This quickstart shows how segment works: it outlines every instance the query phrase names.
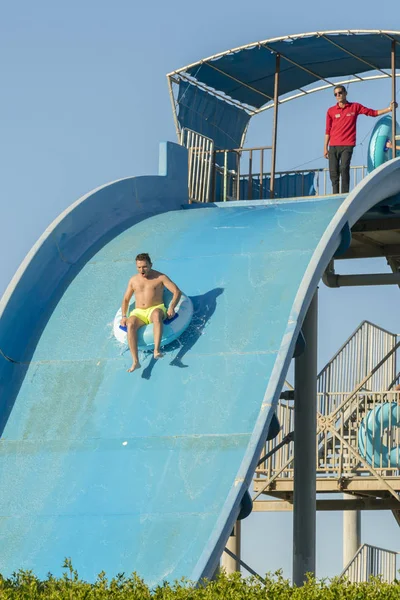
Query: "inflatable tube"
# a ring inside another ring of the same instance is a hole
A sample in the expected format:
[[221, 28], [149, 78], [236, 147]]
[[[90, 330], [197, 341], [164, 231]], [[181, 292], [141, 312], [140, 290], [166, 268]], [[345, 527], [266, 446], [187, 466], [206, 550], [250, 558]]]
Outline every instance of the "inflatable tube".
[[390, 448], [382, 443], [382, 434], [385, 429], [400, 426], [400, 407], [394, 402], [390, 403], [383, 403], [369, 411], [361, 423], [358, 435], [359, 454], [372, 466], [376, 468], [400, 467], [400, 447], [396, 447]]
[[[392, 134], [392, 119], [390, 115], [386, 115], [377, 122], [372, 132], [368, 147], [367, 161], [367, 167], [368, 173], [392, 158], [392, 151], [386, 147], [386, 143], [391, 140]], [[396, 121], [396, 136], [399, 132], [399, 126]]]
[[[186, 330], [189, 325], [193, 315], [193, 308], [192, 301], [186, 296], [183, 293], [176, 308], [176, 314], [173, 319], [164, 321], [163, 333], [161, 342], [161, 346], [165, 346], [175, 340]], [[139, 350], [146, 350], [150, 351], [154, 349], [154, 345], [153, 324], [142, 326], [138, 331], [138, 346]], [[123, 344], [127, 344], [127, 335], [126, 331], [120, 327], [120, 323], [122, 315], [121, 309], [119, 309], [116, 314], [114, 319], [113, 326], [114, 335], [119, 342]], [[172, 294], [168, 290], [164, 290], [163, 301], [166, 307], [171, 302]], [[128, 314], [135, 308], [134, 295], [129, 305]]]

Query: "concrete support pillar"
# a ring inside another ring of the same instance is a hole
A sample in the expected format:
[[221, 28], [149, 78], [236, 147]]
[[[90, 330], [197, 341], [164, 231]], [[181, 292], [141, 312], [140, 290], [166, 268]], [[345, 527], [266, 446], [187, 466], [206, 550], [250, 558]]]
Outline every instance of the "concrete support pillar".
[[[236, 521], [234, 528], [227, 542], [226, 547], [240, 559], [241, 537], [241, 521]], [[221, 567], [225, 570], [227, 574], [231, 574], [235, 572], [240, 571], [240, 565], [238, 561], [234, 559], [225, 552], [223, 552], [221, 559]]]
[[295, 359], [295, 391], [294, 414], [294, 475], [293, 516], [293, 585], [302, 586], [307, 572], [315, 573], [316, 519], [316, 423], [317, 401], [317, 334], [318, 298], [316, 290], [304, 320], [302, 330], [306, 344], [304, 352]]
[[[351, 561], [361, 544], [361, 511], [355, 510], [343, 511], [343, 568]], [[343, 498], [347, 500], [356, 500], [355, 496], [348, 494], [343, 494]]]

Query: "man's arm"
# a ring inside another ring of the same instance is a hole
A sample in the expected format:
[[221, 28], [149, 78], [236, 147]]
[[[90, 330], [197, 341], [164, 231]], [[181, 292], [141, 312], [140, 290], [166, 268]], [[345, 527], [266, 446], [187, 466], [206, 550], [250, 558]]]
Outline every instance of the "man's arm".
[[326, 128], [324, 142], [324, 158], [328, 158], [329, 155], [328, 152], [332, 122], [332, 118], [328, 109], [326, 116]]
[[330, 135], [328, 134], [325, 135], [324, 144], [324, 157], [327, 158], [329, 157], [329, 151], [328, 153], [329, 147], [329, 145]]
[[165, 275], [163, 275], [162, 281], [164, 285], [173, 295], [171, 301], [167, 310], [167, 314], [168, 318], [172, 318], [175, 313], [175, 308], [179, 301], [181, 297], [182, 293], [178, 286]]
[[397, 102], [392, 101], [389, 106], [389, 107], [382, 109], [376, 110], [367, 108], [361, 105], [360, 106], [359, 114], [362, 114], [375, 117], [390, 113], [392, 110], [394, 104], [395, 108], [399, 107], [398, 106]]
[[398, 103], [392, 101], [389, 106], [388, 108], [377, 110], [377, 116], [379, 116], [392, 112], [393, 105], [394, 103], [396, 109], [398, 107]]
[[133, 277], [129, 282], [125, 293], [123, 299], [121, 308], [122, 314], [121, 322], [119, 323], [123, 326], [126, 326], [127, 314], [127, 313], [129, 306], [129, 302], [134, 292], [133, 283]]

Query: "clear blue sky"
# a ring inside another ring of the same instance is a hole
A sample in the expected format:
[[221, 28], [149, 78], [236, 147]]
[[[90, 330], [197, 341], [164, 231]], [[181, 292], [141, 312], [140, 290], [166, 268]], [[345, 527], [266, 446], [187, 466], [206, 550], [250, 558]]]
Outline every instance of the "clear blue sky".
[[[215, 53], [254, 41], [287, 34], [332, 29], [396, 28], [400, 15], [399, 0], [387, 0], [382, 4], [369, 0], [359, 3], [322, 5], [318, 0], [243, 3], [236, 0], [204, 0], [200, 3], [176, 0], [143, 3], [125, 0], [70, 0], [67, 4], [50, 0], [17, 0], [0, 4], [0, 49], [1, 63], [0, 125], [1, 205], [0, 234], [0, 295], [4, 291], [19, 264], [33, 244], [53, 219], [76, 199], [101, 184], [126, 176], [157, 173], [159, 140], [176, 140], [165, 74], [174, 69]], [[328, 290], [322, 285], [320, 291], [320, 367], [324, 364], [362, 319], [368, 319], [395, 332], [400, 331], [398, 315], [399, 288], [376, 288]], [[278, 168], [290, 169], [310, 160], [315, 167], [325, 164], [322, 158], [325, 111], [332, 102], [331, 92], [324, 92], [286, 105], [281, 108]], [[244, 524], [243, 558], [261, 573], [283, 567], [286, 577], [291, 575], [292, 516], [289, 512], [251, 516]], [[317, 576], [332, 576], [341, 570], [341, 513], [318, 514]], [[363, 541], [396, 550], [400, 549], [400, 531], [391, 514], [374, 512], [363, 514]], [[390, 100], [390, 81], [350, 86], [349, 97], [373, 108], [385, 108]], [[271, 128], [270, 115], [252, 119], [247, 144], [269, 145]], [[386, 269], [384, 261], [371, 261], [361, 264], [342, 265], [342, 270], [365, 271]], [[359, 120], [359, 143], [363, 140], [375, 122], [364, 117]], [[355, 150], [353, 164], [365, 164], [367, 140]]]

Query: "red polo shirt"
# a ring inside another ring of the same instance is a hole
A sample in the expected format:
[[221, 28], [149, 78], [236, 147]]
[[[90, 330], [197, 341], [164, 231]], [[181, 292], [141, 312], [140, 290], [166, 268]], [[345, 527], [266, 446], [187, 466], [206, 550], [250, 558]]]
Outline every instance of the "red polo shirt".
[[360, 104], [355, 102], [346, 102], [345, 106], [342, 108], [337, 104], [328, 109], [326, 117], [326, 134], [330, 136], [329, 146], [356, 146], [356, 123], [358, 115], [361, 114], [374, 117], [378, 116], [378, 111], [367, 108]]

